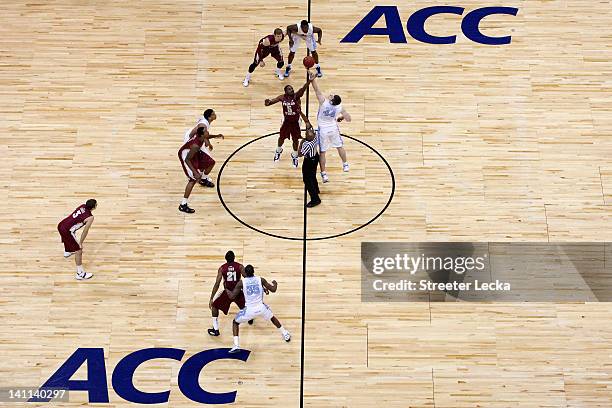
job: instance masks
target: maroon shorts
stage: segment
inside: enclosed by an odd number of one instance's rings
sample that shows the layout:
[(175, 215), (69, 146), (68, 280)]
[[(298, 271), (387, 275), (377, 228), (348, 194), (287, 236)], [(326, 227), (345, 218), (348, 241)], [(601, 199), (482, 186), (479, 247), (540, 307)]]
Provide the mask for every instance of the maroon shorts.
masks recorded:
[(299, 122), (294, 122), (284, 121), (280, 129), (280, 138), (284, 140), (285, 139), (289, 139), (290, 137), (294, 140), (299, 140), (301, 137), (301, 132)]
[[(200, 150), (191, 160), (192, 166), (199, 171), (202, 172), (207, 168), (215, 164), (214, 159), (205, 153)], [(184, 172), (188, 179), (193, 181), (197, 180), (195, 176), (181, 155), (181, 152), (179, 152), (179, 159), (181, 163)]]
[(261, 53), (261, 55), (256, 51), (253, 63), (258, 64), (259, 64), (260, 61), (264, 60), (267, 56), (271, 55), (275, 60), (279, 62), (283, 61), (283, 57), (282, 52), (279, 47), (276, 47), (271, 50), (272, 51), (264, 49)]
[(62, 241), (64, 245), (65, 252), (71, 252), (69, 253), (75, 252), (81, 249), (79, 244), (70, 230), (61, 229), (58, 225), (58, 231), (60, 235)]
[(229, 297), (226, 291), (224, 290), (219, 297), (214, 300), (213, 305), (215, 307), (219, 310), (223, 311), (224, 314), (227, 315), (231, 304), (233, 302), (241, 309), (245, 309), (245, 299), (243, 293), (240, 293), (236, 299), (232, 300)]

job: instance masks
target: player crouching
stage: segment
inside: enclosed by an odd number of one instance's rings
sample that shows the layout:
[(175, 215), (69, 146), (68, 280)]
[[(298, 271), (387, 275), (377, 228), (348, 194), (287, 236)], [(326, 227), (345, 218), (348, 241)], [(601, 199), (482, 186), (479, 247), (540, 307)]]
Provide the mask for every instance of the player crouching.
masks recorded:
[(263, 295), (265, 290), (273, 293), (277, 291), (277, 283), (274, 279), (270, 285), (264, 278), (254, 275), (254, 266), (248, 265), (244, 268), (245, 276), (241, 281), (239, 281), (233, 291), (228, 291), (229, 299), (234, 299), (238, 297), (241, 291), (244, 293), (246, 307), (236, 314), (233, 323), (233, 346), (229, 352), (234, 354), (240, 350), (239, 341), (239, 325), (260, 316), (267, 320), (270, 320), (278, 329), (282, 335), (283, 339), (288, 343), (291, 339), (291, 334), (284, 328), (268, 306), (263, 301)]
[(243, 82), (243, 87), (248, 87), (252, 74), (257, 66), (264, 67), (265, 65), (264, 59), (270, 54), (277, 62), (276, 74), (280, 80), (284, 80), (284, 74), (282, 70), (284, 63), (282, 51), (280, 45), (284, 38), (283, 31), (279, 28), (275, 28), (273, 35), (269, 35), (264, 37), (259, 41), (252, 64), (248, 67), (248, 72)]

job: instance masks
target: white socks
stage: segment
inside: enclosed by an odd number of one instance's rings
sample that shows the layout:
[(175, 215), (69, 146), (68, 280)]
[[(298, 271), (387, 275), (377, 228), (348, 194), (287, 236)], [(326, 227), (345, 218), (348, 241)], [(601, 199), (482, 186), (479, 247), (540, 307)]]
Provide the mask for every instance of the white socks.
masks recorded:
[(213, 327), (214, 330), (218, 330), (219, 329), (218, 318), (219, 317), (212, 317), (212, 321)]
[(77, 265), (77, 273), (79, 274), (83, 274), (85, 273), (83, 268), (82, 265)]
[(291, 155), (293, 158), (297, 158), (298, 157), (298, 153), (297, 151), (293, 151), (291, 154)]
[(283, 150), (283, 148), (279, 146), (279, 147), (276, 148), (276, 153), (281, 153)]
[(320, 68), (320, 66), (317, 62), (314, 66), (316, 68)]
[(245, 79), (246, 81), (250, 81), (251, 77), (251, 73), (247, 73)]
[(239, 348), (239, 336), (233, 336), (233, 341), (234, 347)]
[(279, 328), (278, 329), (284, 337), (288, 332), (283, 326), (282, 326)]
[(181, 201), (181, 205), (186, 205), (188, 200), (187, 198), (183, 198)]

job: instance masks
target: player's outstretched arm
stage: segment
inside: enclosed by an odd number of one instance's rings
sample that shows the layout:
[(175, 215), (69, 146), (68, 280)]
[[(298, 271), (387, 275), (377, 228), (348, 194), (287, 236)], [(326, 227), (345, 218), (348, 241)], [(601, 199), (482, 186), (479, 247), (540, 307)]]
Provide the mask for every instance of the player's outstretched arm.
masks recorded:
[(240, 280), (235, 287), (233, 291), (230, 291), (226, 289), (228, 293), (229, 298), (233, 300), (233, 299), (237, 298), (239, 294), (242, 289), (243, 285), (242, 280)]
[(321, 105), (325, 100), (325, 98), (322, 93), (316, 80), (316, 74), (312, 73), (309, 73), (309, 80), (311, 81), (313, 88), (314, 89), (318, 100)]
[(264, 104), (265, 106), (269, 106), (277, 103), (281, 101), (283, 97), (283, 95), (280, 95), (272, 99), (265, 99)]
[(94, 219), (94, 216), (92, 215), (85, 220), (85, 226), (81, 235), (79, 244), (82, 245), (88, 233), (89, 229), (93, 223)]
[(278, 288), (277, 282), (274, 280), (272, 280), (272, 284), (268, 283), (262, 276), (261, 280), (262, 284), (263, 287), (273, 293), (277, 291), (277, 286)]
[(222, 270), (223, 269), (219, 268), (215, 283), (213, 287), (209, 303), (209, 308), (213, 309), (212, 308), (213, 301), (216, 294), (219, 288), (220, 284), (222, 280)]
[(317, 43), (320, 44), (321, 44), (322, 34), (322, 29), (318, 27), (313, 27), (313, 34), (317, 34), (318, 36)]
[(310, 122), (308, 118), (300, 109), (300, 115), (305, 124), (306, 128), (307, 129), (312, 128), (312, 124)]
[(245, 269), (244, 265), (241, 264), (240, 267), (240, 273), (242, 277), (246, 277)]
[(293, 46), (293, 42), (292, 35), (291, 35), (294, 31), (296, 34), (298, 30), (297, 28), (297, 24), (294, 24), (287, 26), (287, 29), (286, 34), (289, 38), (289, 47), (291, 47)]

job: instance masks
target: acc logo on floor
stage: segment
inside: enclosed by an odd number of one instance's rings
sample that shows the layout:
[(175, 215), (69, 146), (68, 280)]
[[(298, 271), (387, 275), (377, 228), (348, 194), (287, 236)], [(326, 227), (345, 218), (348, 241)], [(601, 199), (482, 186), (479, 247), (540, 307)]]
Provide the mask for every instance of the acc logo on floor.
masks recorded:
[[(89, 403), (108, 403), (109, 399), (104, 354), (103, 348), (78, 348), (41, 387), (66, 389), (70, 391), (88, 391)], [(171, 348), (149, 348), (136, 351), (124, 357), (116, 366), (112, 375), (112, 386), (118, 396), (130, 402), (142, 404), (155, 404), (168, 402), (170, 391), (156, 392), (145, 392), (138, 389), (134, 386), (133, 379), (136, 369), (144, 362), (156, 359), (168, 359), (181, 361), (186, 350)], [(181, 391), (186, 397), (193, 401), (204, 404), (223, 404), (232, 403), (236, 400), (237, 391), (222, 393), (214, 393), (204, 390), (200, 385), (198, 379), (201, 371), (210, 362), (223, 359), (232, 359), (246, 362), (250, 354), (249, 350), (242, 350), (234, 354), (229, 354), (227, 348), (218, 348), (202, 351), (192, 356), (184, 362), (178, 374), (178, 384)], [(74, 373), (87, 361), (87, 380), (70, 380)], [(32, 399), (27, 402), (48, 402), (49, 399)]]
[[(388, 36), (391, 43), (407, 43), (397, 6), (375, 6), (340, 42), (357, 43), (366, 35)], [(479, 27), (480, 23), (485, 17), (493, 15), (509, 15), (516, 16), (518, 9), (511, 7), (483, 7), (467, 13), (462, 19), (461, 28), (464, 35), (473, 42), (489, 45), (502, 45), (511, 43), (511, 36), (493, 37), (483, 34)], [(410, 16), (406, 24), (408, 33), (416, 40), (430, 44), (452, 44), (456, 42), (456, 35), (444, 36), (435, 36), (425, 32), (425, 23), (430, 17), (440, 14), (448, 14), (463, 15), (465, 9), (461, 7), (449, 6), (434, 6), (421, 9)], [(382, 16), (385, 16), (386, 28), (373, 28)]]

